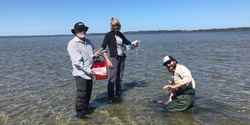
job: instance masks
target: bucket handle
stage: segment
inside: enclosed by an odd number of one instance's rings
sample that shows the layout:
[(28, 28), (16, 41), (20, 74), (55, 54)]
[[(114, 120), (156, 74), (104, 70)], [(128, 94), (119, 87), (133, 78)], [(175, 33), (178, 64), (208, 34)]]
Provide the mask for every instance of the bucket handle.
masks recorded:
[[(101, 55), (97, 58), (95, 58), (95, 62), (105, 62), (105, 59), (103, 55)], [(101, 56), (102, 59), (100, 59)]]

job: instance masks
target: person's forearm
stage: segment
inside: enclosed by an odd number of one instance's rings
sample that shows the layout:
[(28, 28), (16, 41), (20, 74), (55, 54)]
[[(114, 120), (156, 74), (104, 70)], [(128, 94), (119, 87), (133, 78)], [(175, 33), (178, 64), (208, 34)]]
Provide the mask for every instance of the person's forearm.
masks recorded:
[(104, 58), (106, 61), (110, 61), (107, 53), (105, 51), (103, 54)]
[(173, 94), (172, 92), (171, 92), (169, 97), (172, 98)]
[(104, 50), (102, 46), (97, 52), (100, 54), (100, 53)]
[(169, 97), (168, 102), (172, 102), (173, 93), (171, 92)]
[(181, 87), (181, 84), (177, 83), (178, 84), (171, 85), (173, 89), (175, 89)]

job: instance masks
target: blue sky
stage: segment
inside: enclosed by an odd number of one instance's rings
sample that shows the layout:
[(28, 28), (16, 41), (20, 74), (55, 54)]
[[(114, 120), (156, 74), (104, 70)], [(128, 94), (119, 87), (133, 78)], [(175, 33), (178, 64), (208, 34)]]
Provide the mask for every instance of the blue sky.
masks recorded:
[(1, 17), (0, 22), (0, 36), (23, 35), (48, 35), (71, 34), (70, 29), (71, 30), (76, 22), (81, 21), (85, 23), (89, 28), (88, 33), (104, 33), (109, 31), (110, 29), (109, 25), (111, 17), (117, 17), (120, 21), (122, 25), (122, 32), (128, 31), (151, 30), (187, 30), (204, 29), (217, 28), (240, 27), (250, 27), (250, 0), (0, 0), (0, 13)]

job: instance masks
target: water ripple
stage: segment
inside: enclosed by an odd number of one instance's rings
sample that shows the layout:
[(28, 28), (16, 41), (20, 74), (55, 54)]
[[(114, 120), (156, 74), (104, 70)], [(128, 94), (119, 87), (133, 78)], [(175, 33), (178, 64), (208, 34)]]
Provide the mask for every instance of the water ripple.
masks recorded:
[[(186, 33), (153, 34), (135, 35), (127, 35), (127, 38), (131, 40), (140, 38), (141, 42), (138, 48), (138, 53), (134, 51), (128, 51), (122, 89), (123, 93), (122, 97), (114, 104), (107, 104), (107, 80), (94, 81), (93, 91), (90, 106), (93, 108), (89, 112), (91, 119), (85, 120), (79, 120), (75, 118), (74, 99), (75, 101), (75, 83), (74, 79), (71, 75), (71, 66), (68, 54), (66, 50), (67, 44), (72, 37), (70, 36), (40, 37), (0, 38), (0, 68), (2, 72), (0, 75), (0, 124), (129, 124), (133, 125), (140, 124), (169, 124), (173, 125), (182, 124), (190, 124), (194, 125), (207, 124), (226, 124), (230, 125), (241, 124), (247, 124), (250, 120), (250, 101), (249, 82), (250, 42), (249, 31), (236, 32), (220, 32)], [(167, 94), (162, 88), (170, 80), (170, 75), (162, 65), (162, 57), (166, 55), (171, 55), (175, 57), (181, 65), (183, 64), (190, 68), (197, 84), (196, 93), (197, 93), (196, 106), (197, 112), (193, 113), (172, 113), (164, 112), (164, 107), (156, 103), (157, 99), (167, 100)], [(101, 44), (103, 35), (89, 36), (97, 49)]]

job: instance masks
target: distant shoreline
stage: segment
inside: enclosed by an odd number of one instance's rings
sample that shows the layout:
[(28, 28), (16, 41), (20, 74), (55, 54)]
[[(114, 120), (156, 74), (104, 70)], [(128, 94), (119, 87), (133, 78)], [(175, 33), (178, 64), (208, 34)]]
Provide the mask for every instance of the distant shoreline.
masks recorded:
[(156, 30), (140, 31), (128, 31), (123, 33), (126, 34), (140, 34), (155, 33), (168, 33), (183, 32), (206, 32), (210, 31), (208, 32), (221, 31), (239, 31), (250, 30), (250, 27), (240, 27), (236, 28), (220, 28), (206, 29), (190, 30)]
[[(132, 31), (128, 31), (122, 33), (124, 34), (145, 34), (162, 33), (170, 33), (187, 32), (209, 32), (226, 31), (241, 31), (250, 30), (250, 27), (240, 27), (236, 28), (220, 28), (206, 29), (190, 30), (148, 30)], [(16, 35), (12, 36), (0, 36), (0, 38), (17, 37), (45, 37), (62, 36), (73, 36), (73, 34), (61, 34), (56, 35), (24, 35), (20, 36)], [(107, 33), (90, 33), (87, 35), (104, 35)]]

